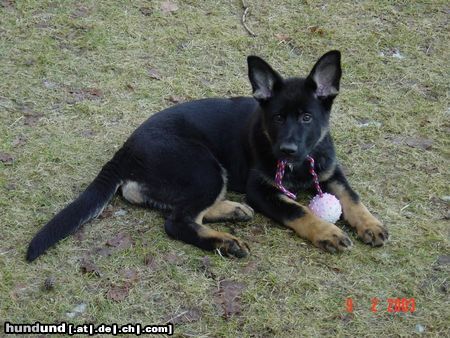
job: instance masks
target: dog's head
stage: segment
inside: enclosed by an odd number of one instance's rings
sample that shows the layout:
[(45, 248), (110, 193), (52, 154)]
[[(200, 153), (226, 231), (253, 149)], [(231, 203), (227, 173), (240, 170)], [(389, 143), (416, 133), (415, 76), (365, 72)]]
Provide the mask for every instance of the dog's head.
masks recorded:
[(259, 101), (262, 115), (262, 123), (264, 131), (271, 143), (274, 156), (278, 159), (283, 159), (293, 163), (302, 161), (325, 136), (328, 132), (329, 117), (332, 103), (338, 92), (341, 75), (340, 56), (340, 51), (330, 51), (322, 56), (316, 63), (307, 78), (284, 78), (262, 59), (256, 56), (248, 56), (249, 77), (253, 90), (253, 97)]

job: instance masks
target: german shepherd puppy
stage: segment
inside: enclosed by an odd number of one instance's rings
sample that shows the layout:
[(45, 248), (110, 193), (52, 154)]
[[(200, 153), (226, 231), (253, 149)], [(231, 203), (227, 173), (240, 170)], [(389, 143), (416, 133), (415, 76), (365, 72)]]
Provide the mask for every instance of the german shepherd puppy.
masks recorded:
[[(369, 211), (349, 185), (336, 159), (333, 142), (329, 132), (329, 118), (333, 101), (338, 93), (341, 74), (340, 51), (330, 51), (320, 58), (306, 78), (284, 78), (262, 59), (255, 56), (248, 56), (248, 71), (254, 97), (206, 99), (176, 105), (153, 115), (137, 129), (79, 197), (61, 211), (35, 235), (28, 247), (27, 260), (32, 261), (57, 242), (67, 236), (83, 224), (99, 215), (117, 191), (129, 202), (158, 209), (166, 215), (165, 230), (169, 236), (206, 250), (219, 249), (225, 256), (246, 257), (250, 249), (245, 242), (230, 234), (213, 230), (203, 224), (207, 222), (250, 220), (256, 210), (291, 229), (320, 248), (332, 253), (342, 251), (352, 246), (351, 240), (340, 228), (317, 217), (306, 207), (287, 197), (276, 186), (274, 180), (278, 160), (288, 160), (291, 168), (284, 177), (284, 185), (293, 192), (312, 187), (313, 183), (306, 157), (310, 154), (315, 160), (317, 173), (323, 189), (335, 195), (341, 203), (344, 218), (364, 242), (373, 246), (381, 246), (388, 240), (388, 231)], [(225, 200), (226, 189), (246, 194), (248, 205)]]

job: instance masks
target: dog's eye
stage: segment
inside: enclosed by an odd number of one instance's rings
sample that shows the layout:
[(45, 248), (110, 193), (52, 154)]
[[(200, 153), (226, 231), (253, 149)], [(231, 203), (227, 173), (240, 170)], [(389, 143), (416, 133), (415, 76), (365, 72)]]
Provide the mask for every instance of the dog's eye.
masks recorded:
[(278, 123), (283, 123), (285, 119), (284, 116), (281, 115), (281, 114), (277, 114), (273, 116), (273, 120)]
[(301, 117), (301, 122), (304, 123), (310, 123), (312, 121), (312, 117), (311, 114), (306, 113), (307, 114), (303, 114)]

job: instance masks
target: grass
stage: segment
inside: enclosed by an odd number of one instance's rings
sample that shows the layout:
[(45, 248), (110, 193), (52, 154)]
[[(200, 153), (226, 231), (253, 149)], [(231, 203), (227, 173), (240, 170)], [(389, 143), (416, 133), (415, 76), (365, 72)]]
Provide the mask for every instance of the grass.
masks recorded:
[[(12, 155), (13, 163), (0, 163), (0, 319), (14, 323), (55, 322), (129, 323), (157, 324), (193, 308), (200, 316), (175, 325), (175, 335), (187, 337), (352, 336), (438, 336), (447, 332), (450, 315), (448, 296), (449, 248), (448, 208), (449, 148), (449, 40), (448, 33), (449, 7), (446, 1), (420, 2), (398, 1), (245, 1), (251, 10), (247, 22), (258, 37), (250, 37), (241, 24), (241, 1), (178, 1), (178, 10), (163, 14), (160, 1), (28, 1), (0, 1), (0, 151)], [(337, 150), (352, 183), (367, 205), (388, 225), (392, 239), (385, 248), (371, 249), (352, 237), (356, 245), (351, 252), (337, 256), (324, 253), (260, 215), (246, 224), (222, 224), (213, 227), (233, 232), (250, 243), (253, 254), (245, 260), (226, 259), (169, 239), (164, 232), (160, 214), (130, 206), (117, 198), (112, 201), (112, 215), (85, 225), (82, 235), (65, 240), (32, 265), (24, 262), (25, 246), (33, 234), (61, 208), (82, 191), (133, 130), (150, 115), (171, 104), (170, 96), (186, 99), (250, 94), (245, 58), (249, 53), (263, 56), (284, 75), (306, 75), (318, 57), (334, 47), (342, 51), (344, 74), (340, 93), (333, 110), (332, 125)], [(216, 298), (220, 280), (229, 279), (244, 285), (240, 299), (235, 300), (242, 311), (225, 319)], [(130, 235), (135, 245), (105, 256), (91, 253), (121, 231)], [(403, 314), (387, 312), (388, 298), (416, 298), (416, 312)], [(137, 275), (123, 301), (110, 300), (106, 295), (111, 286), (129, 283), (125, 268)], [(82, 257), (89, 257), (101, 272), (100, 276), (80, 273)], [(71, 319), (66, 316), (80, 303), (87, 304), (86, 310)], [(345, 301), (350, 297), (354, 300), (353, 315), (346, 312)], [(55, 278), (53, 290), (42, 288), (47, 277)], [(380, 298), (377, 314), (371, 311), (371, 298)], [(432, 142), (431, 149), (421, 149), (422, 138)], [(153, 79), (148, 72), (156, 69), (161, 79)], [(145, 256), (153, 258), (151, 267), (143, 263)], [(205, 268), (204, 257), (210, 258)]]

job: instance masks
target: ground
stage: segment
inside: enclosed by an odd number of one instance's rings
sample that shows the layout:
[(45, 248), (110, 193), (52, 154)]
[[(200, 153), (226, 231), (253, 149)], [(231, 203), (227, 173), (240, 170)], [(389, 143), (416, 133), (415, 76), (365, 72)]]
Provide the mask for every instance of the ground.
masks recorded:
[[(0, 11), (0, 319), (16, 323), (124, 323), (160, 324), (170, 321), (175, 323), (175, 335), (182, 337), (389, 336), (427, 335), (436, 337), (447, 332), (450, 319), (448, 281), (450, 267), (449, 230), (449, 61), (449, 34), (450, 7), (446, 1), (419, 2), (407, 1), (247, 1), (246, 25), (257, 36), (252, 36), (240, 22), (244, 11), (241, 1), (32, 1), (1, 0)], [(339, 49), (344, 57), (341, 89), (332, 114), (332, 132), (340, 158), (353, 185), (365, 203), (388, 227), (392, 238), (384, 248), (368, 248), (347, 228), (355, 244), (352, 251), (337, 255), (326, 254), (261, 215), (246, 223), (213, 225), (217, 229), (232, 232), (250, 243), (251, 255), (243, 260), (228, 259), (167, 238), (161, 214), (131, 206), (116, 197), (102, 216), (31, 264), (24, 262), (26, 244), (41, 226), (86, 187), (103, 165), (142, 121), (152, 114), (179, 101), (205, 97), (250, 95), (250, 87), (246, 73), (246, 55), (261, 55), (285, 76), (306, 75), (318, 57), (330, 49)], [(404, 312), (388, 305), (394, 299), (415, 299), (415, 308)], [(378, 298), (377, 312), (371, 311), (374, 298)], [(242, 195), (230, 195), (233, 200), (244, 200)], [(306, 203), (310, 197), (305, 193), (299, 199)]]

